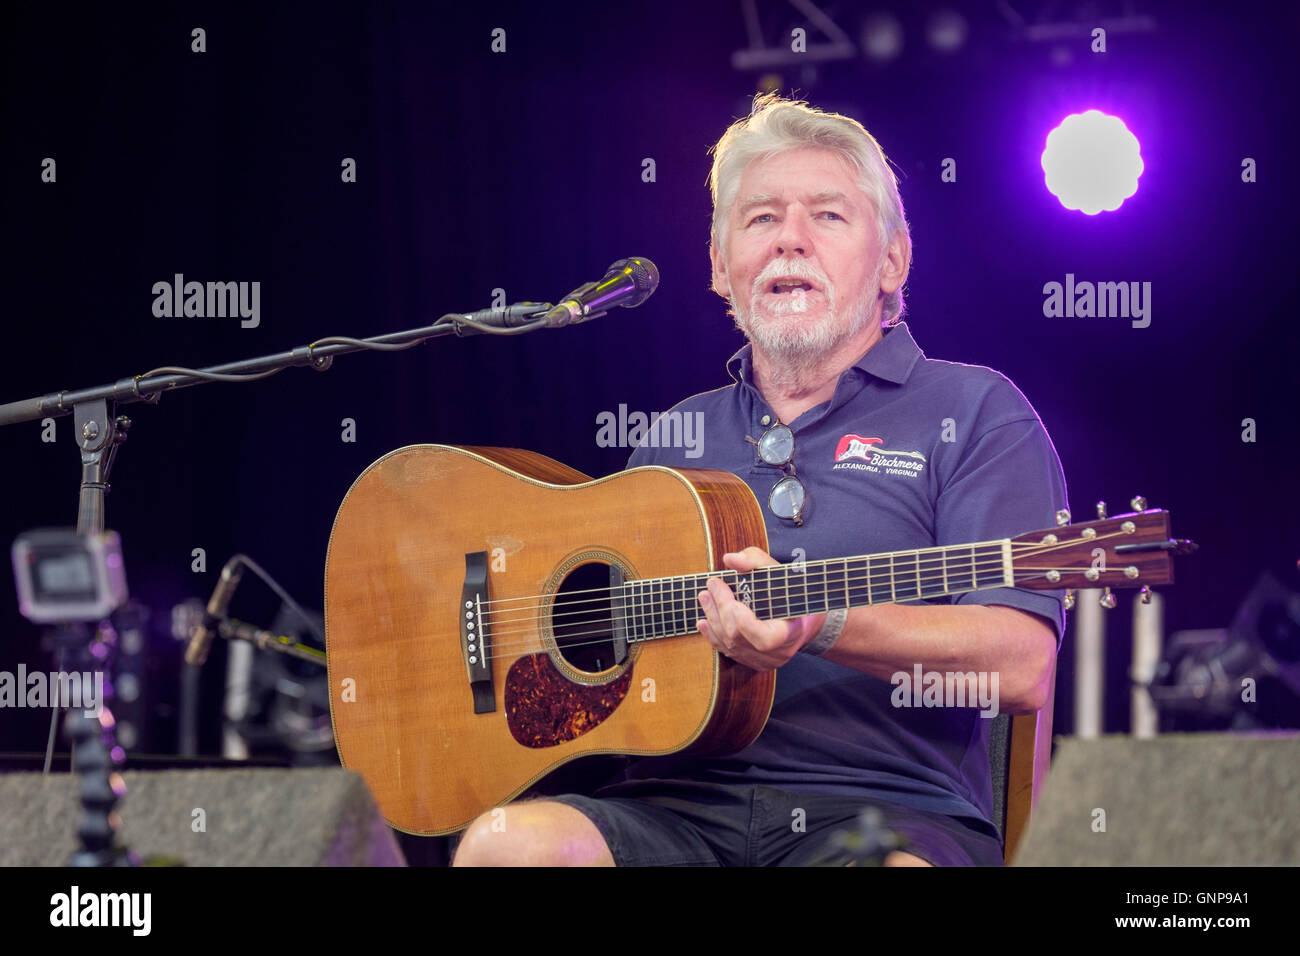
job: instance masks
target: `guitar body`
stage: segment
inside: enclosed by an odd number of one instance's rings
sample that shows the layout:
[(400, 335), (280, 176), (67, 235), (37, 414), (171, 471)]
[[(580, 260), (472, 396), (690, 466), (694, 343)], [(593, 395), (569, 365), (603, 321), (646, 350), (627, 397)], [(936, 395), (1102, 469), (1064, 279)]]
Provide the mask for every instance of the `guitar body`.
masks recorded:
[[(460, 830), (480, 814), (512, 799), (555, 768), (581, 756), (604, 753), (656, 755), (682, 751), (731, 753), (756, 739), (772, 707), (776, 673), (758, 674), (721, 656), (701, 637), (630, 642), (619, 651), (616, 609), (610, 609), (610, 567), (626, 581), (721, 569), (723, 552), (768, 545), (760, 506), (743, 480), (723, 471), (643, 467), (595, 480), (544, 456), (512, 449), (415, 445), (396, 450), (373, 463), (354, 483), (340, 507), (330, 537), (326, 566), (325, 612), (332, 721), (341, 762), (364, 776), (389, 824), (406, 832), (431, 836)], [(471, 691), (466, 614), (469, 554), (486, 566), (489, 679)], [(681, 634), (693, 634), (695, 616), (683, 613)]]

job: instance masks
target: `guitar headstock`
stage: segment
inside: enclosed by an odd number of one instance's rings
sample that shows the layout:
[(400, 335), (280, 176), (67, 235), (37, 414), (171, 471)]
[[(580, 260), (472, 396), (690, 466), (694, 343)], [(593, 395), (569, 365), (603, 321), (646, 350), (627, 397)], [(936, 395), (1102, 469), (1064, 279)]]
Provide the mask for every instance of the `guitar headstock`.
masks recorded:
[(1017, 586), (1038, 589), (1106, 588), (1101, 604), (1113, 608), (1116, 599), (1109, 593), (1111, 588), (1142, 588), (1144, 602), (1149, 600), (1149, 587), (1173, 583), (1173, 555), (1193, 553), (1198, 546), (1192, 541), (1170, 538), (1170, 517), (1168, 511), (1147, 508), (1145, 499), (1137, 496), (1130, 501), (1135, 511), (1111, 517), (1106, 514), (1105, 502), (1097, 502), (1097, 520), (1072, 523), (1068, 510), (1057, 512), (1058, 527), (1025, 534), (1011, 539), (1011, 559)]

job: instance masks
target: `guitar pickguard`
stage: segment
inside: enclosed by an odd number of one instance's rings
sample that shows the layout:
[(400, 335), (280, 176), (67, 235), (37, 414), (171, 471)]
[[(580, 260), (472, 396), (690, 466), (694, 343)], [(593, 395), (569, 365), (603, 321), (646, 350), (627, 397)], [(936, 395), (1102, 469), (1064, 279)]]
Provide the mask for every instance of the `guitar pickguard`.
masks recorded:
[(584, 685), (568, 680), (556, 667), (548, 655), (543, 653), (525, 656), (515, 661), (507, 674), (504, 692), (504, 702), (508, 725), (513, 738), (523, 746), (531, 748), (551, 747), (577, 738), (593, 729), (609, 717), (625, 698), (631, 682), (632, 668), (628, 667), (617, 679), (603, 685)]

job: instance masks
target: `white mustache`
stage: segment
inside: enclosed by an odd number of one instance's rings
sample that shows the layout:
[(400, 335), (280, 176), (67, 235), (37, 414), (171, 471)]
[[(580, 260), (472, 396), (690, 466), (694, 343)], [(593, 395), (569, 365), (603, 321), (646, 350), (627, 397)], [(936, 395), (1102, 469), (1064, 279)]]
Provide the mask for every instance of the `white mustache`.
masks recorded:
[(815, 284), (818, 288), (828, 293), (832, 290), (828, 277), (806, 265), (800, 265), (775, 263), (766, 269), (755, 279), (752, 293), (757, 294), (763, 291), (779, 278), (789, 277), (803, 279)]

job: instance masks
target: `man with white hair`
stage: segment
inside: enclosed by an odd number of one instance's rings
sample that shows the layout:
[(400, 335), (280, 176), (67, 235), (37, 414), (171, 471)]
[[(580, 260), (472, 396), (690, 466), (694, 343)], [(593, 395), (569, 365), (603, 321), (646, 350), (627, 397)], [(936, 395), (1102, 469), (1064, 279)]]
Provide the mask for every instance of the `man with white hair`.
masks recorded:
[[(727, 567), (742, 573), (765, 565), (994, 540), (1050, 525), (1065, 501), (1064, 477), (1050, 440), (1032, 407), (1010, 381), (991, 369), (926, 359), (900, 320), (912, 246), (895, 178), (874, 138), (855, 120), (767, 94), (718, 141), (711, 178), (713, 288), (726, 299), (748, 343), (727, 363), (733, 384), (688, 398), (672, 411), (704, 416), (703, 458), (686, 459), (684, 448), (639, 447), (627, 464), (726, 469), (747, 481), (764, 508), (771, 554), (753, 546), (724, 558)], [(913, 674), (976, 673), (993, 691), (992, 710), (1035, 713), (1047, 700), (1063, 625), (1062, 593), (996, 587), (937, 600), (878, 604), (784, 620), (760, 621), (720, 578), (711, 578), (700, 598), (700, 632), (721, 654), (761, 672), (777, 670), (775, 705), (760, 738), (736, 755), (651, 757), (632, 760), (624, 780), (588, 795), (567, 795), (509, 805), (504, 829), (486, 814), (466, 829), (454, 865), (797, 865), (835, 860), (834, 839), (871, 806), (906, 848), (889, 854), (886, 865), (999, 865), (1003, 849), (993, 821), (988, 756), (989, 707), (927, 706), (898, 691)]]

